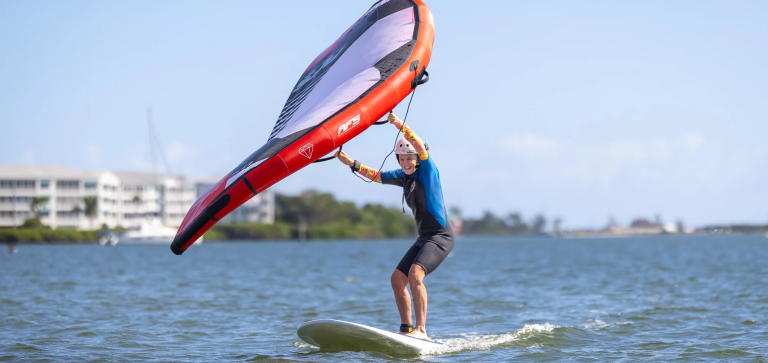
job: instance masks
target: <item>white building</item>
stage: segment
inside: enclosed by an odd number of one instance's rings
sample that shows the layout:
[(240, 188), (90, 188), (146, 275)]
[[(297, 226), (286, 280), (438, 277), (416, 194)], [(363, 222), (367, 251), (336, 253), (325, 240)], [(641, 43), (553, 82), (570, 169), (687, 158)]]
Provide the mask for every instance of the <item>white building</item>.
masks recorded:
[[(254, 222), (271, 224), (274, 223), (275, 199), (274, 192), (270, 188), (256, 195), (252, 198), (223, 218), (219, 223), (243, 223)], [(196, 183), (198, 196), (203, 194), (219, 180), (215, 180), (209, 179), (207, 180), (198, 180)]]
[[(12, 227), (22, 225), (25, 219), (34, 217), (31, 207), (32, 197), (44, 197), (46, 201), (40, 210), (42, 224), (55, 229), (95, 229), (105, 224), (109, 227), (131, 227), (149, 223), (176, 227), (180, 225), (186, 213), (200, 194), (204, 183), (186, 179), (180, 176), (156, 175), (149, 173), (116, 172), (106, 171), (86, 171), (54, 166), (16, 165), (0, 165), (0, 227)], [(274, 194), (267, 190), (233, 212), (229, 222), (254, 221), (269, 223), (274, 222)], [(85, 215), (83, 199), (87, 196), (97, 197), (97, 212), (93, 220)]]
[(118, 200), (111, 202), (122, 206), (121, 226), (138, 225), (147, 221), (160, 221), (161, 225), (172, 226), (179, 226), (187, 212), (197, 198), (196, 188), (191, 182), (179, 176), (156, 175), (151, 173), (121, 172), (115, 172), (120, 182)]

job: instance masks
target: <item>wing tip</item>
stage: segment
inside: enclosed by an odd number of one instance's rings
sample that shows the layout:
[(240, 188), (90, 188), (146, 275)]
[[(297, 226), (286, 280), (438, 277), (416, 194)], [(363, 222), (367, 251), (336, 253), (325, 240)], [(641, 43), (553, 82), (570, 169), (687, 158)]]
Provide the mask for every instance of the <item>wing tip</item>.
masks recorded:
[(177, 239), (174, 239), (174, 240), (170, 246), (171, 251), (176, 255), (182, 255), (184, 251), (184, 249), (182, 249), (183, 243)]

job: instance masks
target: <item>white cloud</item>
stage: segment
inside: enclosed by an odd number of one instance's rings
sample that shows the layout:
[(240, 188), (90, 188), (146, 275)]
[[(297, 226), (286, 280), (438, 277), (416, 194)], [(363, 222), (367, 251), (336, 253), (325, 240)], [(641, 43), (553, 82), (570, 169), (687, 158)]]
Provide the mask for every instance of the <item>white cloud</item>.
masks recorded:
[(124, 152), (124, 156), (119, 159), (127, 161), (126, 162), (123, 167), (116, 168), (116, 170), (131, 170), (145, 172), (152, 172), (152, 162), (151, 155), (149, 151), (149, 146), (144, 144), (132, 144), (127, 147)]
[[(172, 141), (166, 146), (161, 143), (163, 155), (157, 155), (156, 165), (154, 167), (160, 174), (166, 172), (162, 158), (164, 155), (167, 165), (168, 171), (175, 174), (193, 175), (197, 176), (198, 166), (198, 159), (199, 153), (198, 149), (179, 141)], [(116, 170), (131, 170), (143, 172), (152, 172), (153, 170), (153, 162), (149, 144), (135, 143), (125, 148), (120, 159), (125, 161), (122, 167), (116, 168)]]
[(99, 144), (95, 142), (89, 144), (85, 146), (86, 159), (90, 167), (97, 167), (100, 162), (102, 161), (103, 153)]
[[(596, 157), (609, 158), (614, 161), (623, 162), (641, 163), (647, 161), (662, 161), (667, 160), (675, 147), (675, 141), (670, 142), (666, 140), (657, 140), (648, 142), (626, 141), (613, 142), (606, 145), (598, 145), (589, 149)], [(580, 147), (575, 145), (574, 150)]]
[(20, 162), (24, 164), (35, 164), (35, 154), (33, 150), (26, 150), (22, 155)]
[(527, 160), (542, 162), (550, 162), (558, 160), (574, 163), (582, 162), (599, 163), (603, 164), (612, 162), (627, 163), (642, 163), (652, 161), (664, 161), (673, 158), (680, 153), (694, 153), (700, 150), (705, 142), (704, 136), (696, 134), (689, 134), (673, 139), (659, 139), (651, 141), (639, 141), (629, 140), (612, 142), (600, 145), (591, 145), (571, 143), (564, 143), (548, 138), (532, 134), (513, 134), (500, 138), (496, 143), (499, 151)]
[(513, 134), (499, 140), (498, 145), (502, 150), (506, 150), (531, 159), (540, 158), (548, 158), (557, 156), (562, 151), (562, 147), (556, 142), (546, 138), (531, 134)]
[(198, 148), (189, 145), (180, 141), (175, 140), (166, 145), (163, 149), (169, 171), (173, 173), (181, 173), (187, 175), (195, 175), (199, 174), (199, 167), (200, 161), (198, 157), (200, 155)]
[(184, 143), (180, 141), (172, 141), (168, 146), (164, 148), (166, 158), (169, 163), (174, 164), (192, 159), (197, 155), (197, 149)]
[(702, 188), (701, 181), (715, 177), (708, 168), (698, 168), (709, 160), (705, 153), (711, 154), (703, 135), (692, 133), (676, 137), (651, 140), (622, 140), (599, 144), (565, 142), (533, 134), (512, 134), (496, 140), (495, 168), (484, 168), (476, 174), (490, 183), (506, 179), (527, 183), (536, 188), (609, 187), (626, 187), (630, 185), (663, 189), (685, 189), (694, 184), (698, 189)]
[(727, 141), (693, 132), (645, 139), (629, 139), (601, 142), (591, 142), (523, 133), (498, 136), (486, 144), (490, 145), (480, 153), (452, 150), (440, 160), (451, 160), (440, 164), (446, 198), (449, 205), (461, 205), (472, 215), (489, 208), (501, 214), (516, 209), (528, 214), (543, 211), (549, 216), (558, 215), (570, 223), (589, 225), (602, 222), (604, 216), (612, 215), (625, 220), (641, 215), (649, 216), (659, 213), (668, 218), (681, 218), (696, 225), (709, 221), (753, 218), (762, 207), (751, 202), (753, 198), (766, 195), (768, 175), (760, 165), (768, 163), (768, 146), (752, 145), (730, 146)]
[(680, 139), (682, 146), (690, 152), (694, 152), (700, 149), (704, 144), (705, 140), (704, 136), (695, 134), (688, 134), (690, 135), (685, 135)]

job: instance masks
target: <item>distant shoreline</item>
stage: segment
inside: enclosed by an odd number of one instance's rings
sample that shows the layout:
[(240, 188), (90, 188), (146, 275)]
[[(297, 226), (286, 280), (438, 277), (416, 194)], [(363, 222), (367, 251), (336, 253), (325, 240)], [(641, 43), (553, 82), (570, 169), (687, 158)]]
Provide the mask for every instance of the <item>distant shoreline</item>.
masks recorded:
[[(461, 235), (457, 237), (459, 241), (467, 239), (500, 239), (504, 238), (513, 239), (616, 239), (649, 238), (692, 237), (692, 238), (721, 236), (764, 237), (768, 239), (768, 235), (762, 233), (734, 232), (730, 233), (707, 233), (673, 234), (668, 233), (660, 234), (609, 234), (603, 233), (555, 234), (497, 234), (475, 235)], [(303, 243), (326, 242), (353, 242), (412, 241), (414, 237), (380, 238), (334, 238), (312, 239), (301, 241), (294, 239), (231, 239), (207, 241), (204, 244), (235, 243)], [(99, 245), (98, 240), (78, 241), (67, 240), (53, 241), (26, 241), (0, 240), (0, 243), (23, 245)], [(169, 246), (164, 244), (141, 244), (131, 243), (120, 246), (146, 246), (150, 245)]]

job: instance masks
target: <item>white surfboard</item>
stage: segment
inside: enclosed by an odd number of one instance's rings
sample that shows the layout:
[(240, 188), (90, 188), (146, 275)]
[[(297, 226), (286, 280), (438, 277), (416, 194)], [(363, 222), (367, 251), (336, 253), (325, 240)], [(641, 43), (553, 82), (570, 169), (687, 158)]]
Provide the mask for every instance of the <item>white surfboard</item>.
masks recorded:
[(325, 350), (344, 351), (374, 351), (399, 354), (424, 354), (437, 352), (445, 349), (449, 346), (437, 342), (420, 339), (359, 324), (337, 320), (327, 319), (306, 322), (299, 326), (297, 332), (298, 336), (304, 341)]

